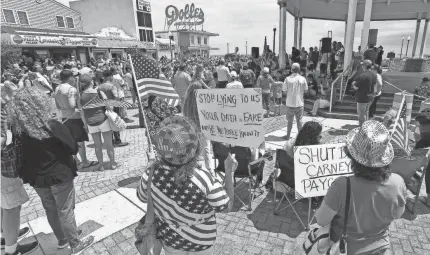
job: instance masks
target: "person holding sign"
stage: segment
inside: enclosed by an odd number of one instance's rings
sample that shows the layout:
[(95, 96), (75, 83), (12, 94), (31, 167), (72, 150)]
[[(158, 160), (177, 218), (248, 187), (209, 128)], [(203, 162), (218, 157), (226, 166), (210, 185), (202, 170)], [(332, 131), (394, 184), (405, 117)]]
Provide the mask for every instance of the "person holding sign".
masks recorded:
[[(394, 151), (390, 141), (390, 134), (387, 128), (380, 122), (372, 120), (363, 123), (361, 127), (351, 130), (346, 137), (347, 154), (351, 159), (351, 164), (354, 175), (350, 177), (350, 200), (346, 232), (347, 254), (389, 254), (389, 228), (393, 220), (400, 218), (405, 210), (406, 200), (406, 186), (402, 177), (391, 172), (391, 163), (394, 157)], [(331, 241), (336, 242), (341, 238), (344, 228), (344, 224), (347, 188), (347, 181), (345, 177), (339, 177), (331, 185), (320, 208), (316, 212), (316, 219), (319, 226), (326, 226), (330, 224), (330, 235)]]
[[(153, 171), (144, 171), (137, 192), (137, 196), (141, 201), (146, 203), (148, 199), (147, 185), (150, 178), (151, 182), (151, 194), (154, 210), (157, 236), (161, 241), (166, 254), (212, 254), (217, 234), (215, 213), (229, 210), (232, 201), (225, 190), (233, 190), (233, 169), (226, 170), (225, 188), (211, 172), (202, 167), (198, 160), (202, 150), (201, 134), (192, 123), (182, 116), (174, 116), (164, 120), (161, 124), (155, 137), (155, 145), (158, 158), (148, 167)], [(227, 161), (229, 166), (233, 168), (235, 164), (233, 158)], [(144, 219), (142, 219), (138, 227), (144, 225)]]

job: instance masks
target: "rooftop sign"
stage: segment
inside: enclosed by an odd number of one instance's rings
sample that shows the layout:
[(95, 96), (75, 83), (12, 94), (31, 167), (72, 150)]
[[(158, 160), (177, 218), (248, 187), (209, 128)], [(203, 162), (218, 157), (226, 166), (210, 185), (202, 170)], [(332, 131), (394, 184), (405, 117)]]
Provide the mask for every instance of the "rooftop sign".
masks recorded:
[(171, 25), (175, 25), (177, 29), (182, 29), (186, 28), (191, 29), (196, 29), (196, 26), (203, 25), (204, 21), (204, 14), (203, 10), (199, 8), (195, 8), (194, 2), (190, 5), (186, 4), (184, 8), (180, 10), (176, 7), (172, 5), (167, 6), (165, 10), (167, 28), (169, 29)]

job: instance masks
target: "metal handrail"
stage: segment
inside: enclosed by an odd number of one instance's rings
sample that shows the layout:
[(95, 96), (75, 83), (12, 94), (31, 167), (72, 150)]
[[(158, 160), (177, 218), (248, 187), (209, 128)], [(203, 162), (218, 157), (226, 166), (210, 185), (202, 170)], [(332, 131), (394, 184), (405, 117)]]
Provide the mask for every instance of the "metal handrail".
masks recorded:
[[(352, 63), (340, 74), (342, 75), (340, 75), (332, 82), (331, 87), (330, 104), (329, 111), (331, 114), (332, 110), (333, 94), (334, 90), (334, 86), (336, 82), (337, 82), (339, 78), (343, 77), (346, 72), (351, 68), (352, 64)], [(341, 85), (340, 92), (340, 97), (342, 93), (342, 83)]]

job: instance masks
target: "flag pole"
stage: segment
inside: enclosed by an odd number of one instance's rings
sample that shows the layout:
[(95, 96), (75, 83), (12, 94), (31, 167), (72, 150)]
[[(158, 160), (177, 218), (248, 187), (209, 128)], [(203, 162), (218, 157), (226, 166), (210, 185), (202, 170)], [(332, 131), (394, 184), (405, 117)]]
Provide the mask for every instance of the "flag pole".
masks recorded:
[[(153, 148), (151, 139), (148, 126), (147, 123), (146, 118), (141, 99), (139, 95), (139, 93), (137, 93), (138, 103), (139, 103), (139, 107), (143, 116), (144, 123), (148, 139), (149, 143), (149, 152), (153, 153)], [(130, 58), (132, 72), (134, 80), (134, 86), (137, 92), (138, 92), (137, 81), (134, 68), (133, 61), (130, 54), (128, 54), (129, 60)]]

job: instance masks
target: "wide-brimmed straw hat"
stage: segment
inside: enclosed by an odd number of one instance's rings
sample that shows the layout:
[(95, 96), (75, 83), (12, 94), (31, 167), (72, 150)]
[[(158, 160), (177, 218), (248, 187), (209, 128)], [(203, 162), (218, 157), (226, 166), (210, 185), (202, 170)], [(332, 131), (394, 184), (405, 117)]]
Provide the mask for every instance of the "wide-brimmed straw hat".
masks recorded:
[(199, 140), (199, 136), (194, 125), (187, 119), (181, 116), (173, 116), (166, 119), (161, 123), (157, 133), (155, 136), (155, 144), (157, 151), (161, 158), (162, 158), (170, 164), (180, 166), (188, 163), (196, 157), (198, 156), (199, 147), (200, 145)]
[(365, 166), (375, 168), (387, 166), (391, 163), (394, 157), (394, 152), (393, 147), (390, 142), (390, 134), (387, 128), (382, 123), (372, 120), (364, 122), (362, 126), (349, 131), (346, 137), (346, 142), (347, 148), (351, 156), (359, 163)]

